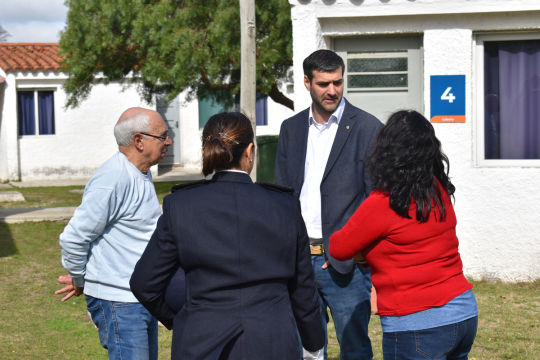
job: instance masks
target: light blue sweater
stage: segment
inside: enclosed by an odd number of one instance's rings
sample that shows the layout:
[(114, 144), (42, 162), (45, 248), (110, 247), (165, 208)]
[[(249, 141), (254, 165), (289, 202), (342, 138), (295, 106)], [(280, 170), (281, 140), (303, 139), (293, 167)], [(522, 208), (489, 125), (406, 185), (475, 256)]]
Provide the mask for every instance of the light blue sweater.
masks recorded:
[(94, 174), (86, 186), (81, 204), (60, 236), (60, 246), (62, 250), (62, 264), (73, 278), (76, 286), (84, 287), (84, 293), (98, 299), (125, 302), (138, 302), (130, 290), (129, 281), (135, 265), (141, 256), (154, 231), (161, 212), (150, 171), (145, 175), (134, 166), (122, 153), (118, 152), (100, 167)]

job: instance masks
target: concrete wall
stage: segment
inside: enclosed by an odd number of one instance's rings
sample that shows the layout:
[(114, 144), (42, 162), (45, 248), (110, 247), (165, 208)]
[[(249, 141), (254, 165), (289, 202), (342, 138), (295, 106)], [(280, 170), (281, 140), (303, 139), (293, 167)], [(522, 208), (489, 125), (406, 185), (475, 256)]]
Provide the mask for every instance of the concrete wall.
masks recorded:
[(187, 168), (202, 168), (201, 141), (201, 137), (202, 133), (199, 129), (199, 115), (198, 100), (187, 101), (186, 92), (179, 95), (180, 111), (180, 135), (182, 164)]
[(16, 109), (8, 104), (16, 104), (16, 83), (14, 74), (9, 73), (5, 76), (4, 90), (0, 89), (1, 96), (0, 105), (4, 105), (0, 109), (1, 116), (0, 121), (0, 181), (13, 180), (17, 180), (20, 178), (19, 159), (19, 147), (17, 133), (17, 122), (12, 120), (16, 118)]
[[(279, 135), (281, 125), (284, 120), (294, 115), (295, 111), (275, 102), (270, 98), (268, 98), (268, 126), (257, 126), (256, 132), (257, 136), (266, 135)], [(283, 85), (281, 90), (285, 95), (294, 101), (294, 93), (293, 86), (289, 85), (289, 86)], [(297, 107), (294, 108), (298, 109)]]
[[(3, 107), (5, 94), (6, 82), (0, 82), (0, 179), (8, 179), (8, 173), (7, 150), (8, 152), (7, 143), (7, 132), (4, 127), (6, 125), (2, 121), (3, 111)], [(4, 81), (7, 76), (4, 71), (0, 67), (0, 77), (4, 79)]]
[[(443, 147), (451, 162), (451, 176), (457, 190), (455, 208), (458, 220), (457, 232), (466, 276), (473, 278), (498, 279), (511, 282), (540, 279), (540, 223), (537, 219), (540, 209), (540, 169), (536, 167), (477, 167), (476, 162), (476, 122), (484, 120), (476, 118), (475, 63), (473, 53), (476, 33), (495, 32), (540, 31), (540, 1), (468, 0), (448, 0), (442, 1), (374, 0), (290, 0), (292, 8), (294, 47), (294, 81), (298, 90), (302, 84), (302, 60), (312, 52), (320, 48), (332, 48), (332, 40), (341, 36), (423, 34), (424, 52), (424, 114), (430, 118), (430, 75), (466, 75), (466, 124), (433, 124)], [(296, 91), (296, 102), (299, 109), (309, 106), (310, 100), (308, 92)]]
[(532, 0), (424, 0), (289, 0), (292, 6), (296, 5), (309, 7), (311, 12), (318, 18), (335, 18), (358, 17), (386, 16), (450, 14), (480, 13), (484, 13), (538, 10), (538, 0)]

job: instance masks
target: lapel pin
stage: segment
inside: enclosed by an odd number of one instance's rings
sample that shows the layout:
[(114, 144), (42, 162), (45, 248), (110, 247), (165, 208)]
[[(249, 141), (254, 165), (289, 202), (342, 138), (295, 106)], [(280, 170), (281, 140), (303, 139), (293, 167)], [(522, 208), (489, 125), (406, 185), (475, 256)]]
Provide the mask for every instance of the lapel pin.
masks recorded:
[(349, 129), (349, 126), (346, 126), (346, 129)]

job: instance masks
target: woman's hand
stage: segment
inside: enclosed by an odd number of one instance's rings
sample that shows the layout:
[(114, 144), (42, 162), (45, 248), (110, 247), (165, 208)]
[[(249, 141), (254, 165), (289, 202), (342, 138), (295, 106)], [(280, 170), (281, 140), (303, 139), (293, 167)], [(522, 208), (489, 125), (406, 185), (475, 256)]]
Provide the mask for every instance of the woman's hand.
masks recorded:
[[(358, 262), (364, 262), (365, 264), (365, 261), (363, 257), (359, 251), (353, 258), (354, 259)], [(328, 260), (322, 265), (322, 269), (326, 269), (331, 265), (329, 260)]]

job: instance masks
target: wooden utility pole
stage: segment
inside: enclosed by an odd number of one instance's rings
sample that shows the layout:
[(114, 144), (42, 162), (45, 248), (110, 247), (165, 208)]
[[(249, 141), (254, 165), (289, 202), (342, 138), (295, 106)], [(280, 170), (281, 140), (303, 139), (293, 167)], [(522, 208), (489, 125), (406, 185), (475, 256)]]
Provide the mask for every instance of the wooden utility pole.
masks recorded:
[[(256, 39), (255, 0), (239, 0), (240, 4), (241, 36), (241, 75), (240, 106), (241, 108), (251, 121), (254, 133), (254, 144), (256, 148), (256, 54)], [(257, 166), (258, 156), (254, 156), (254, 166), (250, 177), (256, 182)]]

